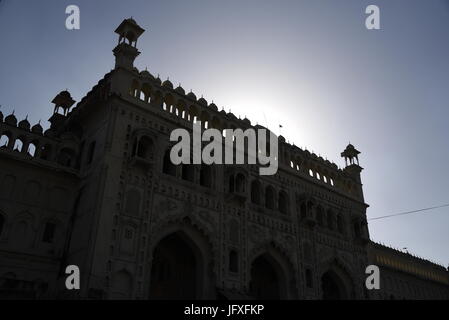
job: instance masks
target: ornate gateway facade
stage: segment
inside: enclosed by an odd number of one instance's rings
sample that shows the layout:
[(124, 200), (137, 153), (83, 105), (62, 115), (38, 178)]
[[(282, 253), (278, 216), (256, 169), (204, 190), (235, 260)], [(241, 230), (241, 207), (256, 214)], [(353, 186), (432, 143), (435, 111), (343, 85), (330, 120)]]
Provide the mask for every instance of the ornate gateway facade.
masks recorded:
[[(169, 156), (169, 134), (176, 128), (192, 129), (193, 122), (200, 121), (205, 128), (258, 128), (249, 121), (219, 110), (216, 105), (172, 85), (168, 80), (163, 82), (146, 71), (138, 72), (133, 63), (140, 53), (136, 47), (137, 40), (144, 31), (133, 19), (126, 19), (116, 29), (120, 39), (114, 50), (116, 65), (75, 107), (69, 92), (63, 91), (52, 100), (55, 106), (50, 128), (44, 132), (40, 124), (31, 126), (27, 119), (18, 122), (13, 114), (4, 117), (0, 112), (0, 293), (2, 298), (180, 299), (244, 299), (248, 298), (281, 299), (346, 299), (391, 298), (393, 291), (369, 292), (365, 286), (365, 268), (372, 263), (389, 268), (388, 281), (407, 271), (387, 265), (381, 254), (391, 249), (370, 243), (360, 174), (362, 170), (358, 162), (358, 151), (350, 144), (342, 153), (347, 165), (344, 169), (314, 154), (287, 143), (283, 137), (279, 137), (279, 170), (275, 176), (261, 176), (256, 165), (172, 165)], [(394, 292), (398, 298), (448, 298), (448, 273), (443, 267), (431, 266), (437, 277), (419, 279), (430, 292), (424, 295)], [(81, 289), (68, 291), (64, 286), (66, 265), (78, 265), (81, 276)], [(415, 273), (404, 278), (415, 283), (422, 274)]]

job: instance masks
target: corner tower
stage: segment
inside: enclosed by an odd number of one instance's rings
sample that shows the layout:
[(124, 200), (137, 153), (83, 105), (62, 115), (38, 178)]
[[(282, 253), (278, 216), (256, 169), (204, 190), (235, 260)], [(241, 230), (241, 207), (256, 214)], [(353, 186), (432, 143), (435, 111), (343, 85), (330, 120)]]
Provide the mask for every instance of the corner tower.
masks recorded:
[(358, 155), (361, 153), (350, 143), (340, 155), (345, 159), (345, 163), (346, 167), (342, 170), (350, 176), (355, 184), (348, 186), (351, 192), (358, 196), (363, 200), (363, 194), (361, 178), (360, 174), (363, 169), (359, 164)]
[(119, 36), (118, 45), (114, 48), (113, 52), (116, 59), (115, 68), (122, 68), (132, 70), (134, 61), (140, 53), (136, 47), (138, 38), (146, 31), (138, 25), (134, 19), (130, 18), (124, 20), (115, 31)]

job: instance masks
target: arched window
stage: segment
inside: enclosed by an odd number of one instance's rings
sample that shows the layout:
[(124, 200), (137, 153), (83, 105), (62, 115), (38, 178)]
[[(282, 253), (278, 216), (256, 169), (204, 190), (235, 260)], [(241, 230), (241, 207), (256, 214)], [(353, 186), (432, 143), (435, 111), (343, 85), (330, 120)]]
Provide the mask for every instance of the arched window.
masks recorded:
[(235, 273), (237, 273), (239, 268), (238, 267), (238, 254), (235, 250), (231, 250), (229, 254), (229, 271)]
[(252, 203), (260, 205), (261, 203), (261, 197), (262, 189), (259, 181), (255, 180), (251, 182), (251, 201)]
[(245, 189), (246, 184), (245, 177), (243, 174), (239, 173), (236, 176), (235, 182), (236, 186), (235, 185), (236, 192), (240, 193), (244, 193), (246, 188)]
[(200, 175), (200, 185), (204, 186), (205, 187), (212, 187), (212, 169), (210, 165), (203, 165), (201, 166)]
[(275, 192), (273, 187), (269, 186), (266, 189), (265, 200), (265, 204), (266, 208), (270, 209), (274, 209), (275, 203)]
[(134, 97), (138, 97), (139, 89), (139, 83), (135, 80), (134, 79), (131, 85), (130, 90), (130, 92), (129, 90), (130, 95)]
[(23, 141), (19, 138), (20, 139), (16, 139), (13, 150), (16, 151), (21, 152), (23, 147)]
[(28, 149), (28, 154), (33, 157), (35, 156), (36, 150), (37, 150), (36, 146), (37, 145), (33, 142), (29, 144)]
[(163, 161), (163, 173), (173, 176), (176, 176), (176, 166), (171, 162), (170, 155), (170, 150), (167, 150), (165, 153)]
[(1, 135), (0, 140), (0, 147), (7, 147), (9, 142), (9, 138), (6, 134), (2, 134), (4, 135)]
[(278, 205), (279, 211), (283, 214), (288, 214), (288, 210), (289, 202), (287, 193), (285, 191), (281, 191), (279, 192)]
[(146, 136), (142, 136), (138, 141), (135, 152), (135, 154), (139, 157), (143, 159), (152, 160), (153, 156), (153, 142), (150, 138)]

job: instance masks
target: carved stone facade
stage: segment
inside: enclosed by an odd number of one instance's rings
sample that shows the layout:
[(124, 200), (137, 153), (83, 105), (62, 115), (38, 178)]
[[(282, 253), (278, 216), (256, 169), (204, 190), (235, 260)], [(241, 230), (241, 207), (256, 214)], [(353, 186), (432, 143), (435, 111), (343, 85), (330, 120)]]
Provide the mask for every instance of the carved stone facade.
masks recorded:
[[(2, 297), (125, 299), (195, 298), (230, 299), (260, 298), (273, 299), (345, 299), (385, 298), (367, 291), (365, 287), (365, 267), (370, 264), (370, 244), (360, 173), (357, 150), (350, 144), (342, 154), (348, 160), (344, 169), (314, 154), (287, 143), (283, 137), (279, 137), (279, 170), (275, 176), (260, 176), (257, 165), (173, 165), (168, 158), (170, 132), (178, 127), (192, 131), (192, 124), (200, 120), (205, 128), (255, 128), (248, 119), (239, 119), (231, 113), (219, 111), (216, 105), (172, 85), (169, 79), (163, 82), (146, 71), (139, 72), (132, 64), (140, 53), (136, 47), (137, 38), (145, 31), (129, 18), (116, 29), (120, 40), (114, 51), (116, 66), (72, 109), (74, 102), (67, 91), (61, 92), (53, 101), (55, 108), (50, 128), (44, 132), (40, 124), (31, 127), (26, 119), (17, 124), (15, 116), (0, 117), (0, 212), (0, 292)], [(81, 270), (81, 289), (76, 291), (65, 290), (65, 266), (74, 264)], [(448, 296), (447, 270), (444, 285), (437, 284), (443, 298)]]

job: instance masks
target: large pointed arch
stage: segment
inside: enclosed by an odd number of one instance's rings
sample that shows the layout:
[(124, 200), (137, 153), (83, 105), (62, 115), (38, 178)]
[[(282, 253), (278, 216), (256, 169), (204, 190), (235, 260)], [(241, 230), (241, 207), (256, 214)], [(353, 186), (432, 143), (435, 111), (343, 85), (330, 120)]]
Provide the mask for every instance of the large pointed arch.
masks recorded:
[(272, 243), (261, 246), (253, 251), (252, 257), (248, 265), (249, 269), (247, 273), (249, 277), (248, 281), (249, 295), (257, 299), (271, 300), (275, 300), (279, 299), (283, 300), (295, 298), (296, 294), (295, 287), (296, 282), (294, 275), (295, 273), (293, 265), (288, 257)]
[(326, 261), (320, 268), (320, 288), (321, 298), (325, 300), (340, 300), (355, 299), (355, 285), (351, 275), (351, 268), (340, 259), (334, 258)]
[(213, 260), (211, 244), (202, 232), (194, 226), (190, 224), (190, 221), (182, 221), (185, 223), (175, 223), (167, 225), (157, 236), (152, 239), (153, 245), (151, 249), (151, 270), (149, 276), (149, 299), (209, 299), (214, 298), (213, 282)]

